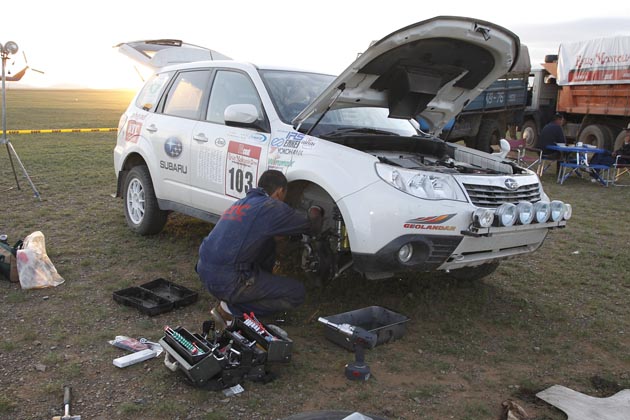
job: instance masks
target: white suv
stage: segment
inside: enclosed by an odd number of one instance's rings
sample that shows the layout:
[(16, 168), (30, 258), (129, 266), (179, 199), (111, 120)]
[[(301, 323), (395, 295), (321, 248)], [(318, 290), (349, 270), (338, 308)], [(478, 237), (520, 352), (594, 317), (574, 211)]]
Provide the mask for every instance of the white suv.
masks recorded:
[[(324, 207), (326, 218), (322, 235), (304, 238), (303, 269), (324, 278), (334, 278), (349, 267), (371, 278), (384, 278), (398, 272), (446, 270), (458, 278), (480, 278), (494, 271), (501, 259), (532, 252), (541, 246), (550, 228), (563, 227), (572, 214), (570, 205), (548, 199), (536, 174), (503, 157), (444, 142), (436, 137), (446, 123), (517, 60), (519, 37), (495, 24), (467, 18), (438, 17), (400, 29), (372, 45), (338, 77), (328, 75), (233, 61), (216, 52), (171, 40), (145, 41), (121, 44), (119, 49), (157, 69), (121, 117), (114, 160), (118, 182), (117, 195), (123, 198), (127, 224), (136, 232), (147, 235), (161, 231), (171, 210), (215, 222), (229, 206), (256, 185), (261, 172), (273, 168), (285, 173), (290, 183), (288, 202), (303, 210), (314, 204)], [(421, 116), (430, 126), (429, 133), (421, 132), (415, 122)]]

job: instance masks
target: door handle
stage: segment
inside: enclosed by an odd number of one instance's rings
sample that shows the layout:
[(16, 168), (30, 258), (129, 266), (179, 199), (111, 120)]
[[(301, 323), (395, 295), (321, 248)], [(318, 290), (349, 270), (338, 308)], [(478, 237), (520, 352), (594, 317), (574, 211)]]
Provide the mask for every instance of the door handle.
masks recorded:
[(146, 128), (147, 131), (152, 133), (157, 132), (158, 129), (157, 128), (155, 125), (156, 124), (152, 124)]
[(200, 142), (208, 142), (208, 139), (204, 133), (200, 133), (193, 136), (193, 139)]

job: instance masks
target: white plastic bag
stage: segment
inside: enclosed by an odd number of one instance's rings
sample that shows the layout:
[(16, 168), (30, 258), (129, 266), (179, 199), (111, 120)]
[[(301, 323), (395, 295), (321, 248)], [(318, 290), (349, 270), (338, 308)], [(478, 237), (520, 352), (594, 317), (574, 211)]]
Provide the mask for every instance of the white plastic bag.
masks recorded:
[(64, 279), (60, 276), (52, 263), (46, 253), (44, 233), (37, 231), (27, 236), (24, 240), (23, 248), (17, 251), (17, 267), (20, 284), (23, 289), (32, 289), (52, 287), (63, 283)]

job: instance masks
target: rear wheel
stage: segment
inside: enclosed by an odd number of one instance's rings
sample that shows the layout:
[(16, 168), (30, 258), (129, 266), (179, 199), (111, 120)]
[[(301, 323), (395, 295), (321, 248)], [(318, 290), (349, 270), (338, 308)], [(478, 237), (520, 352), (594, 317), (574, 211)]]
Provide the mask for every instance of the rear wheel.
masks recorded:
[(125, 201), (124, 207), (126, 220), (128, 225), (132, 230), (141, 235), (150, 235), (158, 233), (162, 230), (166, 222), (168, 213), (160, 209), (158, 205), (148, 168), (143, 165), (134, 167), (130, 170), (125, 180), (123, 197)]
[(621, 130), (621, 131), (616, 137), (613, 146), (612, 151), (616, 151), (620, 149), (624, 144), (624, 140), (626, 135), (626, 131), (625, 130)]
[(491, 274), (499, 267), (500, 263), (498, 262), (492, 262), (473, 267), (465, 267), (460, 269), (450, 270), (449, 276), (459, 281), (468, 281), (470, 282), (479, 280)]
[(502, 137), (501, 131), (498, 122), (495, 120), (483, 120), (480, 125), (476, 141), (476, 148), (483, 151), (487, 152), (491, 152), (491, 145), (498, 145), (499, 141)]
[(526, 146), (531, 148), (536, 146), (538, 142), (538, 131), (536, 123), (532, 120), (528, 120), (523, 124), (522, 129), (522, 137), (526, 142)]
[(598, 148), (605, 149), (609, 150), (612, 144), (612, 132), (607, 126), (598, 124), (592, 124), (583, 129), (580, 133), (578, 137), (578, 142), (582, 142), (584, 144), (588, 144), (596, 146)]

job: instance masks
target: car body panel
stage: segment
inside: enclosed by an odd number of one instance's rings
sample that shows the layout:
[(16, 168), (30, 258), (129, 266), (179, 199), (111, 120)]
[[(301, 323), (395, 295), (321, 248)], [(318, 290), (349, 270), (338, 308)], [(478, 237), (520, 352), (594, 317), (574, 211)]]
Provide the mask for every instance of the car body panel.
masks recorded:
[(127, 42), (118, 44), (114, 46), (121, 53), (135, 61), (154, 70), (160, 69), (166, 66), (182, 63), (210, 60), (231, 60), (228, 56), (207, 48), (185, 43), (179, 40), (169, 39), (162, 39), (158, 40), (150, 40)]
[(520, 43), (518, 37), (508, 30), (488, 22), (472, 19), (452, 17), (437, 17), (408, 26), (389, 35), (372, 45), (330, 84), (328, 88), (293, 120), (294, 126), (299, 126), (310, 116), (323, 113), (330, 107), (361, 106), (376, 106), (389, 108), (392, 118), (417, 119), (420, 115), (429, 125), (429, 132), (436, 133), (469, 102), (501, 75), (506, 73), (517, 59)]

